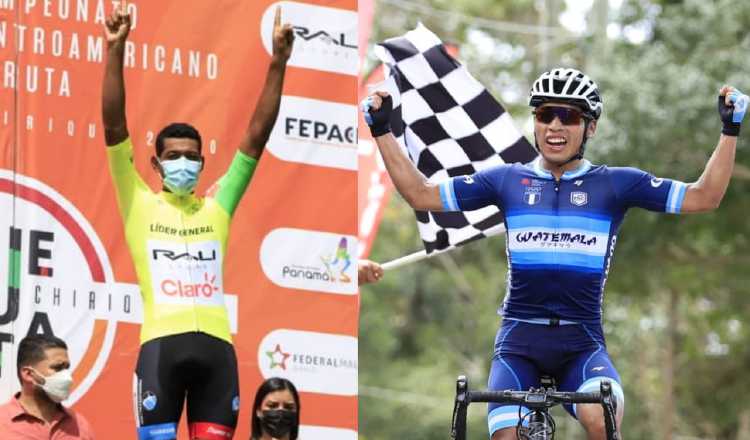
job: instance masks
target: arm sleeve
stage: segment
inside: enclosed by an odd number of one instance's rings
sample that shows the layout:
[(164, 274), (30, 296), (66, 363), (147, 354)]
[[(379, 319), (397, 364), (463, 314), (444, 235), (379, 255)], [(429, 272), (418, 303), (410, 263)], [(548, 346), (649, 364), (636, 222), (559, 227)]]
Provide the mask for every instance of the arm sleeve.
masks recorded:
[(638, 207), (653, 211), (679, 214), (687, 187), (685, 183), (670, 179), (658, 178), (647, 172), (633, 168), (612, 168), (612, 182), (616, 193), (624, 208)]
[(440, 195), (444, 211), (466, 211), (479, 209), (487, 206), (494, 205), (501, 209), (501, 190), (503, 179), (510, 165), (503, 165), (486, 169), (472, 175), (454, 177), (439, 184)]
[(110, 172), (116, 189), (118, 205), (124, 219), (128, 218), (134, 200), (137, 193), (150, 190), (138, 173), (133, 162), (133, 148), (132, 141), (128, 138), (119, 144), (112, 146), (106, 148)]
[(245, 192), (255, 170), (257, 165), (257, 160), (239, 151), (237, 151), (233, 160), (228, 170), (207, 192), (207, 196), (214, 197), (217, 202), (231, 217)]

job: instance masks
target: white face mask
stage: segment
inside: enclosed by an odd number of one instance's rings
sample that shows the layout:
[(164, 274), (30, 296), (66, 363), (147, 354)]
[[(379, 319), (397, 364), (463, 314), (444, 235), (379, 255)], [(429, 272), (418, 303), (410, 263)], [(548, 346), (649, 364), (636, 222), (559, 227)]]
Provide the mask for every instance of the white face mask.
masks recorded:
[(42, 375), (34, 370), (37, 375), (43, 377), (46, 383), (42, 384), (35, 384), (40, 388), (48, 395), (51, 400), (58, 403), (64, 401), (69, 397), (73, 380), (72, 373), (68, 368), (57, 372), (49, 376)]

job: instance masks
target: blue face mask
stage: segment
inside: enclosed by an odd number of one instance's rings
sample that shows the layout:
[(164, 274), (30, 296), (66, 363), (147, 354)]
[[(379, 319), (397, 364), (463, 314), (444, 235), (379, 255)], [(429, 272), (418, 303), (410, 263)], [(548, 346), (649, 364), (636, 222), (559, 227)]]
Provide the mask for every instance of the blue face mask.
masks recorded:
[(183, 156), (178, 159), (161, 161), (160, 162), (163, 172), (163, 185), (176, 195), (185, 195), (190, 194), (196, 185), (202, 167), (202, 163), (199, 161), (190, 160)]

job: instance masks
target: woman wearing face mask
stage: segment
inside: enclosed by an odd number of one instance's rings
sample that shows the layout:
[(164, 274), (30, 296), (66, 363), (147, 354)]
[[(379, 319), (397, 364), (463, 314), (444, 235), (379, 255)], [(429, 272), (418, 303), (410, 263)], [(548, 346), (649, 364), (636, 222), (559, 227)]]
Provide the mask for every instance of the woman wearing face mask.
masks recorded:
[(270, 378), (261, 384), (256, 394), (252, 414), (252, 427), (251, 440), (297, 440), (299, 425), (300, 403), (296, 388), (289, 380), (282, 378)]

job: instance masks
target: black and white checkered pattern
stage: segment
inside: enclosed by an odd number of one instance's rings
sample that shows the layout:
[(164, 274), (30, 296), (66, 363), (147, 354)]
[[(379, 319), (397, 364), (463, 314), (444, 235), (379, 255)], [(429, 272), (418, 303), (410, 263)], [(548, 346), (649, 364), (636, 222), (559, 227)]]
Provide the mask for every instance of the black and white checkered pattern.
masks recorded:
[[(515, 127), (511, 117), (483, 86), (471, 76), (467, 69), (449, 55), (438, 37), (421, 24), (417, 28), (400, 37), (387, 40), (376, 47), (376, 54), (388, 68), (390, 80), (394, 81), (397, 90), (390, 90), (394, 107), (391, 123), (393, 134), (420, 171), (432, 182), (436, 183), (454, 176), (467, 175), (499, 164), (532, 161), (537, 152)], [(494, 206), (473, 211), (437, 213), (416, 211), (420, 234), (427, 252), (445, 249), (494, 234), (503, 227), (501, 214)]]

